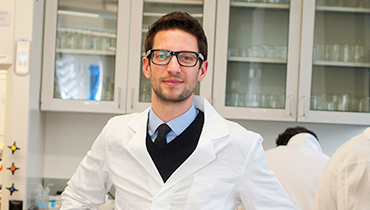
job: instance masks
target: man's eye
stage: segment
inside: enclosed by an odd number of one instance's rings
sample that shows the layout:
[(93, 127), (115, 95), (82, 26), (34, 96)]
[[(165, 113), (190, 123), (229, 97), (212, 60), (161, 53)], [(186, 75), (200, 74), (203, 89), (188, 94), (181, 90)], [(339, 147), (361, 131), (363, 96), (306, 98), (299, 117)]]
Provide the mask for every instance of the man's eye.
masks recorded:
[(163, 54), (159, 54), (156, 56), (157, 58), (162, 60), (167, 59), (168, 55), (168, 53), (161, 53)]

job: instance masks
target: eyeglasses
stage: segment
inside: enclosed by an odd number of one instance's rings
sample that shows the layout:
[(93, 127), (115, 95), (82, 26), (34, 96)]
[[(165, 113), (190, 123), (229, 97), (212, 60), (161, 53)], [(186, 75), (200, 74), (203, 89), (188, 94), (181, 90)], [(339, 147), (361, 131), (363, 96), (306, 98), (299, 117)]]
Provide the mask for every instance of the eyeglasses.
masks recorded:
[(180, 51), (174, 52), (167, 50), (153, 49), (155, 50), (148, 50), (146, 56), (151, 59), (153, 64), (160, 65), (168, 65), (172, 59), (173, 55), (175, 55), (180, 66), (189, 67), (193, 67), (197, 64), (199, 57), (204, 62), (204, 58), (202, 54), (200, 53), (189, 51)]

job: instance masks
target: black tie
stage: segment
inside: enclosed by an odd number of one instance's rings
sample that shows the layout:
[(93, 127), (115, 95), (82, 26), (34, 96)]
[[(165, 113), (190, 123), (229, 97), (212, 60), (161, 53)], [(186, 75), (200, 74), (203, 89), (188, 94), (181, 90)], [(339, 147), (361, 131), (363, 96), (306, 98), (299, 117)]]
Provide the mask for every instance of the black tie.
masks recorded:
[(164, 123), (165, 124), (161, 124), (158, 128), (158, 135), (154, 142), (158, 147), (162, 147), (166, 145), (167, 145), (166, 139), (166, 135), (168, 134), (171, 129), (168, 125)]

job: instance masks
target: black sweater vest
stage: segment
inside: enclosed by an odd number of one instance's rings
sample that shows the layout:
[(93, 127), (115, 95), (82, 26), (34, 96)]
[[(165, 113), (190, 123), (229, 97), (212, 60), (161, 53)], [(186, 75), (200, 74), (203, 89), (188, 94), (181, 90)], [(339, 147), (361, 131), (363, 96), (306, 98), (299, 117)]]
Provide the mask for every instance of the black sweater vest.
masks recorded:
[(154, 144), (147, 131), (146, 146), (148, 151), (152, 159), (164, 182), (166, 182), (171, 175), (194, 151), (198, 143), (202, 130), (204, 122), (204, 113), (200, 109), (197, 116), (191, 124), (178, 136), (163, 148), (160, 148)]

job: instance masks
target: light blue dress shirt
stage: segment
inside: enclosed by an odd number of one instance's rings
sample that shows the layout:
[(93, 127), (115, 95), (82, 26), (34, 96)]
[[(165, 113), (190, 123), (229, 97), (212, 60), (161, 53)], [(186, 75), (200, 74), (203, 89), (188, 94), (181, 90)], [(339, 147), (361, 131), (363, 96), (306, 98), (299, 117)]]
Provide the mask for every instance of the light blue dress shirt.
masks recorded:
[[(166, 138), (167, 142), (168, 143), (175, 139), (178, 136), (193, 122), (197, 115), (199, 111), (195, 108), (194, 104), (192, 104), (188, 111), (176, 118), (168, 122), (167, 124), (171, 129), (171, 131), (167, 134)], [(153, 143), (158, 134), (157, 128), (162, 124), (165, 123), (152, 111), (151, 107), (149, 111), (148, 126), (148, 133), (153, 141)]]

